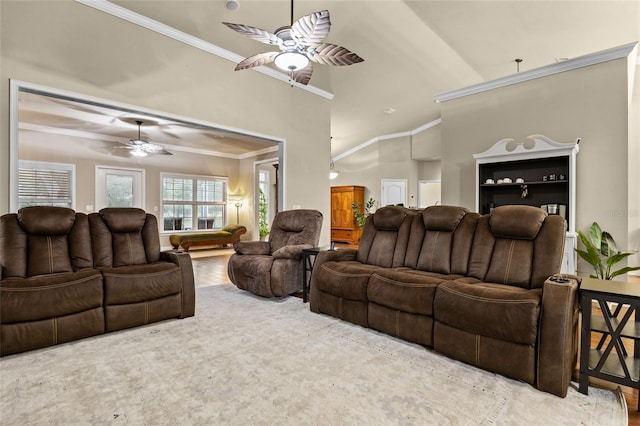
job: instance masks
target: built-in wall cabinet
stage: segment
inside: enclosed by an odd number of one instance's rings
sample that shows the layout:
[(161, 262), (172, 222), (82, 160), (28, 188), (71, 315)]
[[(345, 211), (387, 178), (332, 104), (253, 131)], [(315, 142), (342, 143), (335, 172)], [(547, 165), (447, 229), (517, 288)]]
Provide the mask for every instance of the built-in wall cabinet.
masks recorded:
[(476, 165), (476, 203), (477, 211), (482, 214), (488, 213), (497, 206), (511, 204), (536, 206), (552, 214), (562, 215), (567, 221), (567, 228), (562, 273), (576, 274), (576, 257), (575, 250), (577, 242), (577, 236), (575, 232), (576, 156), (579, 150), (578, 143), (559, 143), (541, 135), (531, 135), (522, 143), (509, 138), (500, 140), (485, 152), (474, 154)]

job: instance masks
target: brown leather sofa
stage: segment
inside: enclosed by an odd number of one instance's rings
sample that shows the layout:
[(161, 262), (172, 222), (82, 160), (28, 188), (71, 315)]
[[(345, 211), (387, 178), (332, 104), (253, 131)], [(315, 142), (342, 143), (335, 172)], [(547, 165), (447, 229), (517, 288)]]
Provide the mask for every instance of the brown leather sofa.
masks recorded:
[(194, 315), (195, 293), (192, 264), (188, 254), (176, 252), (160, 252), (158, 228), (155, 217), (139, 209), (105, 209), (98, 213), (88, 215), (65, 208), (37, 206), (23, 208), (16, 214), (5, 214), (0, 219), (0, 355), (6, 355), (71, 341), (90, 336), (170, 318), (182, 318)]
[(367, 219), (358, 250), (323, 251), (317, 257), (312, 276), (310, 306), (311, 311), (327, 314), (429, 347), (448, 356), (490, 371), (535, 385), (538, 389), (565, 397), (577, 357), (577, 280), (571, 279), (561, 282), (555, 278), (562, 261), (566, 222), (561, 216), (550, 216), (539, 208), (527, 206), (500, 206), (484, 217), (456, 206), (433, 206), (417, 212), (398, 207), (383, 207)]

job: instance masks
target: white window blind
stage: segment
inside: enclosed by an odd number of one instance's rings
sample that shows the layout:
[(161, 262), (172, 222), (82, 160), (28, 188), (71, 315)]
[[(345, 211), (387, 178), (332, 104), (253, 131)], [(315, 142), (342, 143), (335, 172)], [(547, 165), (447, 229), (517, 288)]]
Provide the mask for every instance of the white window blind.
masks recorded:
[(27, 206), (38, 205), (59, 206), (73, 208), (74, 184), (75, 166), (70, 164), (39, 162), (25, 161), (21, 161), (19, 166), (18, 181), (18, 207), (21, 208)]

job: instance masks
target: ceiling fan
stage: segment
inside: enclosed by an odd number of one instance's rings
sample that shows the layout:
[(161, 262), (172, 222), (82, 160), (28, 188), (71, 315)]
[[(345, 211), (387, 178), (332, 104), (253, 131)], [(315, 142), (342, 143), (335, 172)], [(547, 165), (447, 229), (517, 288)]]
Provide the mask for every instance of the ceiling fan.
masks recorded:
[(290, 79), (304, 85), (309, 83), (313, 70), (311, 62), (315, 62), (320, 64), (341, 66), (350, 65), (365, 61), (361, 57), (345, 48), (334, 44), (323, 43), (324, 38), (328, 35), (331, 26), (329, 10), (324, 10), (306, 15), (294, 22), (293, 17), (293, 0), (291, 0), (291, 25), (278, 28), (272, 33), (252, 26), (223, 22), (228, 27), (252, 39), (266, 44), (278, 46), (280, 51), (274, 51), (257, 54), (246, 58), (236, 65), (236, 71), (268, 64), (274, 62), (277, 67), (289, 73)]
[(141, 139), (141, 126), (143, 123), (143, 121), (137, 120), (135, 122), (138, 127), (138, 135), (136, 139), (131, 139), (123, 144), (127, 145), (124, 148), (130, 149), (130, 155), (138, 157), (144, 157), (148, 155), (174, 155), (165, 149), (162, 145), (154, 143)]

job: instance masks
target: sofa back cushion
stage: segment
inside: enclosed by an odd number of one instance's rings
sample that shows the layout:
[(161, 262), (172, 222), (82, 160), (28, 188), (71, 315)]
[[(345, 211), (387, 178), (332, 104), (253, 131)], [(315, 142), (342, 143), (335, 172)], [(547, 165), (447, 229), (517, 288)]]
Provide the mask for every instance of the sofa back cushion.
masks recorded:
[(430, 206), (414, 217), (411, 229), (411, 234), (404, 265), (416, 269), (444, 274), (457, 274), (464, 275), (467, 271), (468, 261), (475, 229), (479, 215), (469, 212), (465, 207), (451, 206)]
[(77, 213), (68, 208), (45, 206), (30, 206), (19, 210), (18, 214), (7, 214), (2, 217), (0, 228), (0, 262), (2, 263), (4, 276), (25, 277), (47, 274), (69, 272), (81, 269), (94, 267), (90, 247), (90, 237), (87, 216), (82, 213)]
[(548, 216), (546, 212), (536, 207), (528, 206), (502, 206), (494, 209), (491, 213), (480, 218), (477, 226), (470, 258), (468, 275), (483, 281), (516, 286), (529, 289), (541, 288), (548, 277), (560, 271), (563, 254), (566, 226), (566, 221), (561, 216)]
[(359, 244), (356, 260), (362, 263), (388, 267), (395, 267), (403, 265), (410, 233), (413, 214), (410, 210), (399, 206), (387, 206), (379, 209), (367, 218)]
[(129, 265), (136, 265), (150, 263), (159, 260), (160, 254), (159, 233), (155, 216), (148, 214), (142, 209), (132, 208), (106, 208), (98, 212), (89, 215), (92, 243), (92, 249), (96, 267), (117, 267)]
[(279, 212), (275, 216), (270, 230), (269, 237), (270, 248), (272, 253), (281, 248), (290, 245), (301, 245), (306, 244), (314, 247), (318, 246), (321, 230), (323, 217), (322, 213), (316, 210), (304, 209), (291, 210)]

